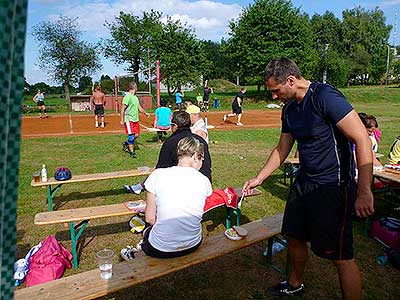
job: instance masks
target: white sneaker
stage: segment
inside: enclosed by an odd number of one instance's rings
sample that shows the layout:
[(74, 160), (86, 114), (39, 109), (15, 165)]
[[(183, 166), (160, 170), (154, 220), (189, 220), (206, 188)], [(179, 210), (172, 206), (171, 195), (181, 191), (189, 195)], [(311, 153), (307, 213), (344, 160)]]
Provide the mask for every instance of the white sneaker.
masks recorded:
[(237, 126), (242, 126), (244, 125), (240, 122), (236, 123)]
[(225, 123), (227, 119), (227, 115), (224, 115), (223, 120)]
[(101, 126), (103, 129), (105, 126), (103, 122)]
[(96, 129), (97, 127), (98, 129), (98, 125), (99, 126), (97, 122), (95, 124)]
[(142, 247), (141, 247), (143, 243), (143, 239), (141, 240), (137, 243), (136, 248), (138, 251), (142, 250)]
[(128, 245), (128, 246), (122, 249), (120, 253), (122, 258), (127, 261), (131, 260), (135, 258), (135, 253), (139, 251), (134, 247), (130, 245)]

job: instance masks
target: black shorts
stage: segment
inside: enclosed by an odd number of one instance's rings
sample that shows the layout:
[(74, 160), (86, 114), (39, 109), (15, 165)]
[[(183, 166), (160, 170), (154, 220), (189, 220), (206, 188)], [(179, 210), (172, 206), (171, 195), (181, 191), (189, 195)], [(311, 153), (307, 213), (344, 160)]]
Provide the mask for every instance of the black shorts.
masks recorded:
[(242, 113), (242, 109), (238, 104), (236, 100), (235, 99), (232, 103), (232, 112), (235, 114), (240, 114)]
[(44, 101), (38, 101), (37, 104), (37, 106), (44, 106), (45, 105)]
[(99, 105), (95, 104), (95, 107), (94, 114), (102, 117), (104, 116), (104, 105), (99, 104), (101, 105)]
[(151, 226), (147, 228), (146, 227), (143, 238), (143, 242), (141, 246), (142, 249), (145, 254), (152, 257), (163, 258), (171, 258), (183, 256), (191, 253), (195, 251), (200, 246), (202, 241), (201, 241), (196, 245), (188, 249), (183, 250), (174, 252), (167, 252), (161, 251), (153, 247), (150, 243), (148, 239), (149, 239), (150, 232), (152, 228), (152, 226)]
[(324, 258), (332, 260), (348, 260), (353, 259), (353, 245), (352, 222), (351, 217), (356, 197), (357, 191), (355, 183), (339, 186), (319, 185), (315, 183), (306, 182), (301, 184), (296, 180), (292, 186), (289, 193), (284, 215), (282, 230), (283, 235), (289, 237), (306, 242), (310, 242), (312, 251), (318, 256)]

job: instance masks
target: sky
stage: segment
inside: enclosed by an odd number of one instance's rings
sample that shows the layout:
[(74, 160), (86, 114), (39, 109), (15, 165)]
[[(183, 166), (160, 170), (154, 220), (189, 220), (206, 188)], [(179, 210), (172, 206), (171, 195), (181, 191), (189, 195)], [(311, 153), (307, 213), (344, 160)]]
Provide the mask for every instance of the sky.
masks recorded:
[[(196, 36), (200, 39), (219, 41), (223, 38), (229, 38), (229, 21), (238, 19), (242, 10), (252, 4), (254, 0), (28, 0), (28, 21), (25, 54), (25, 76), (29, 84), (40, 82), (45, 82), (52, 85), (57, 83), (52, 82), (45, 70), (41, 70), (38, 65), (38, 44), (32, 36), (32, 27), (43, 21), (51, 21), (62, 15), (73, 18), (78, 17), (79, 30), (83, 33), (82, 39), (89, 42), (95, 42), (101, 39), (109, 37), (109, 32), (104, 25), (106, 20), (110, 22), (122, 11), (136, 15), (141, 16), (143, 11), (156, 10), (162, 12), (164, 16), (168, 15), (192, 27), (195, 31)], [(337, 0), (333, 1), (313, 0), (292, 0), (293, 5), (310, 16), (330, 11), (340, 18), (343, 10), (360, 6), (369, 10), (378, 7), (384, 12), (387, 24), (395, 25), (397, 13), (398, 30), (400, 25), (400, 0)], [(97, 81), (103, 73), (110, 76), (127, 74), (123, 66), (117, 66), (109, 59), (101, 58), (102, 69), (91, 76)], [(390, 43), (398, 45), (400, 38), (399, 30), (395, 42), (392, 29)]]

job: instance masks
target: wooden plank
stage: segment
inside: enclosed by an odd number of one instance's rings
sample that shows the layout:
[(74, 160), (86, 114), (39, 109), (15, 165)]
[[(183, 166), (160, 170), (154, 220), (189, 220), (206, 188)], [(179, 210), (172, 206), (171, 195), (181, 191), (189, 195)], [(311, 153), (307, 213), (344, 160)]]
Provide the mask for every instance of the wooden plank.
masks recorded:
[(292, 157), (294, 158), (287, 158), (284, 162), (284, 164), (291, 164), (298, 165), (300, 164), (299, 159), (300, 158), (296, 158)]
[(154, 171), (154, 168), (150, 168), (146, 171), (140, 171), (136, 169), (132, 170), (118, 171), (114, 172), (102, 173), (91, 174), (77, 175), (73, 175), (71, 179), (64, 181), (59, 181), (53, 178), (49, 178), (48, 182), (37, 182), (31, 181), (31, 186), (44, 186), (62, 184), (67, 184), (81, 182), (85, 182), (101, 180), (112, 179), (131, 177), (140, 176), (145, 176), (151, 174), (152, 171)]
[(168, 130), (162, 129), (151, 127), (145, 129), (149, 132), (155, 133), (153, 132), (169, 132), (172, 130), (170, 129), (166, 129)]
[[(245, 197), (249, 197), (254, 196), (261, 194), (261, 191), (259, 189), (256, 188), (252, 189), (252, 190), (251, 194), (245, 196)], [(242, 188), (240, 188), (236, 187), (235, 189), (234, 187), (235, 193), (238, 195), (239, 199), (242, 195)]]
[(375, 177), (384, 179), (399, 183), (400, 183), (400, 173), (395, 171), (396, 170), (383, 169), (385, 170), (377, 171), (373, 171), (373, 174)]
[(384, 157), (384, 155), (380, 153), (375, 153), (376, 158), (378, 159)]
[(248, 246), (271, 237), (280, 233), (283, 214), (273, 216), (242, 225), (242, 226), (248, 230), (248, 236), (238, 241), (232, 241), (227, 239), (223, 233), (205, 238), (200, 248), (190, 255), (169, 259), (159, 259), (146, 256), (135, 259), (131, 261), (118, 263), (113, 266), (113, 275), (111, 279), (107, 280), (102, 280), (98, 269), (93, 270), (70, 276), (28, 288), (16, 290), (14, 296), (14, 300), (31, 299), (39, 300), (46, 299), (61, 299), (65, 300), (80, 299), (93, 299), (151, 280), (212, 259)]
[(128, 209), (122, 202), (118, 204), (107, 205), (92, 207), (87, 207), (74, 209), (70, 209), (57, 211), (52, 211), (44, 212), (36, 214), (34, 221), (35, 225), (44, 225), (61, 223), (74, 222), (85, 220), (97, 219), (98, 218), (119, 216), (128, 215), (133, 215), (136, 213)]

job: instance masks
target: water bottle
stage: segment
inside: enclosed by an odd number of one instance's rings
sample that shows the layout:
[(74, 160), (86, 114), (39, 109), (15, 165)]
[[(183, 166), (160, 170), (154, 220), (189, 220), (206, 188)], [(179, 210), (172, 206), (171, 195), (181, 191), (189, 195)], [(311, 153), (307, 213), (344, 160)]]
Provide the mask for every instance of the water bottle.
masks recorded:
[(47, 177), (47, 171), (45, 166), (43, 163), (41, 171), (41, 181), (43, 182), (47, 182), (48, 178)]
[[(273, 244), (272, 249), (272, 255), (275, 255), (276, 253), (281, 251), (284, 250), (285, 246), (280, 243), (275, 241)], [(267, 256), (268, 250), (268, 248), (266, 248), (263, 254), (265, 256)]]

